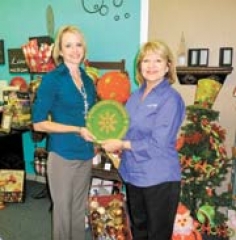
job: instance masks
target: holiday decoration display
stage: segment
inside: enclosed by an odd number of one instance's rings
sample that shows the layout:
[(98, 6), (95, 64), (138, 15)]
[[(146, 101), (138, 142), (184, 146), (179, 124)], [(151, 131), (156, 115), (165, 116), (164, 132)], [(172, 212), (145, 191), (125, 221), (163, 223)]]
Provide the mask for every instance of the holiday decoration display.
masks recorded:
[(125, 103), (130, 95), (131, 88), (129, 79), (127, 75), (127, 74), (121, 72), (115, 71), (110, 71), (101, 76), (97, 82), (97, 92), (100, 99), (105, 100), (115, 100), (121, 103)]
[(181, 202), (178, 206), (177, 213), (175, 219), (173, 233), (172, 240), (202, 240), (202, 238), (201, 234), (197, 231), (197, 227), (198, 223), (192, 218), (190, 214), (190, 210), (184, 205)]
[(23, 53), (25, 57), (26, 63), (30, 70), (30, 72), (47, 72), (55, 68), (55, 65), (51, 55), (52, 55), (53, 44), (50, 45), (46, 43), (42, 43), (39, 47), (37, 39), (33, 39), (29, 41), (29, 42), (22, 46)]
[(196, 94), (195, 95), (195, 100), (194, 104), (200, 107), (207, 108), (211, 108), (222, 86), (223, 85), (219, 82), (215, 80), (211, 79), (202, 79), (198, 81)]
[[(100, 170), (105, 179), (111, 179), (113, 181), (121, 181), (121, 180), (117, 172), (112, 168), (118, 168), (120, 161), (120, 157), (119, 153), (109, 153), (100, 148), (100, 141), (107, 139), (120, 139), (124, 137), (129, 125), (129, 118), (124, 105), (130, 94), (130, 84), (128, 76), (124, 72), (124, 59), (120, 62), (90, 62), (86, 59), (84, 63), (86, 73), (92, 78), (96, 88), (98, 97), (97, 102), (89, 111), (86, 118), (86, 127), (92, 132), (95, 137), (95, 145), (97, 154), (95, 158), (93, 158), (93, 164), (100, 166), (93, 169)], [(93, 187), (91, 193), (94, 193), (89, 205), (90, 210), (88, 218), (91, 228), (93, 239), (108, 239), (131, 240), (132, 238), (129, 223), (126, 212), (126, 207), (123, 208), (123, 194), (121, 194), (121, 190), (114, 186), (108, 193), (106, 192), (97, 191), (97, 187)], [(110, 71), (101, 76), (100, 75), (100, 69), (106, 71), (106, 69), (118, 69), (121, 71)]]
[(177, 141), (176, 148), (178, 150), (182, 169), (181, 201), (190, 211), (193, 218), (199, 223), (198, 230), (202, 235), (213, 235), (219, 239), (228, 239), (231, 231), (227, 225), (227, 217), (224, 211), (219, 211), (223, 208), (232, 208), (232, 192), (228, 189), (220, 191), (215, 191), (226, 179), (227, 174), (231, 165), (231, 161), (228, 157), (224, 143), (226, 136), (226, 131), (218, 124), (219, 112), (212, 109), (215, 100), (221, 88), (221, 84), (212, 79), (201, 79), (198, 83), (194, 105), (187, 106), (186, 111), (186, 123), (182, 126), (180, 135)]
[(108, 195), (99, 195), (90, 197), (89, 202), (89, 217), (92, 231), (93, 239), (101, 239), (132, 240), (128, 218), (125, 207), (124, 200), (124, 195), (120, 193), (116, 194)]

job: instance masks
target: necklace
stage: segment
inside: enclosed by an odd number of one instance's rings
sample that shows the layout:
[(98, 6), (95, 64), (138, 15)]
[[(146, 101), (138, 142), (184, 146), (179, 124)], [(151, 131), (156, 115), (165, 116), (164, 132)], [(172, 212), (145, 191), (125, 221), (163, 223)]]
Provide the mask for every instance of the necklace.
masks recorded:
[(78, 88), (80, 93), (82, 96), (84, 103), (84, 115), (86, 118), (88, 111), (89, 105), (87, 99), (87, 94), (85, 89), (82, 83), (81, 88)]
[[(75, 85), (79, 91), (79, 92), (81, 95), (83, 99), (84, 105), (84, 112), (83, 112), (85, 117), (87, 116), (89, 105), (87, 99), (87, 94), (82, 81), (80, 78), (81, 77), (76, 76), (73, 76), (72, 74), (72, 79)], [(80, 74), (78, 75), (80, 76)]]

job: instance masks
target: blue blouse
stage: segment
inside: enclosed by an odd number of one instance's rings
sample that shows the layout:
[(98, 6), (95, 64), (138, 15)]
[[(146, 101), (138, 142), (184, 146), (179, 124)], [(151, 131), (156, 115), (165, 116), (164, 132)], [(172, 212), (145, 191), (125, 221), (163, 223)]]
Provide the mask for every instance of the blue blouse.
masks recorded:
[[(35, 123), (47, 120), (49, 115), (50, 115), (53, 121), (68, 125), (81, 126), (85, 126), (85, 117), (84, 113), (85, 109), (83, 97), (72, 80), (68, 69), (65, 64), (60, 64), (57, 68), (43, 76), (42, 81), (37, 92), (36, 98), (32, 110), (32, 121)], [(94, 155), (94, 151), (93, 144), (86, 141), (76, 133), (50, 133), (48, 143), (48, 151), (52, 151), (69, 160), (90, 160)], [(96, 98), (95, 86), (93, 82), (81, 67), (80, 69), (81, 77), (87, 96), (87, 100), (89, 105), (89, 109), (95, 104)]]
[(175, 147), (178, 131), (185, 117), (185, 105), (180, 95), (175, 89), (171, 87), (167, 80), (165, 79), (151, 91), (143, 101), (141, 99), (145, 89), (145, 85), (133, 93), (128, 101), (127, 100), (126, 106), (130, 119), (130, 126), (125, 138), (126, 139), (131, 141), (132, 149), (123, 151), (121, 158), (122, 158), (119, 171), (124, 181), (140, 187), (146, 187), (170, 181), (180, 181), (181, 177), (181, 170), (177, 151), (176, 151)]

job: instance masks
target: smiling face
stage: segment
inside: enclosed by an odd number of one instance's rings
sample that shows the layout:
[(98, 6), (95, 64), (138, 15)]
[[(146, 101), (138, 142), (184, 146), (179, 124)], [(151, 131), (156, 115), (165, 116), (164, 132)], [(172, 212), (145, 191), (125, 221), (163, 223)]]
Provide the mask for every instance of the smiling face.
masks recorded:
[(163, 42), (159, 40), (160, 41), (150, 41), (146, 43), (141, 47), (136, 56), (136, 65), (135, 69), (136, 73), (136, 78), (137, 82), (141, 85), (145, 82), (148, 84), (154, 84), (159, 82), (165, 77), (171, 85), (175, 82), (177, 77), (176, 72), (176, 68), (174, 62), (174, 58), (172, 53), (169, 47)]
[(150, 84), (152, 85), (162, 81), (164, 78), (169, 69), (168, 65), (167, 60), (162, 57), (159, 51), (148, 51), (144, 56), (141, 62), (140, 67), (141, 73), (143, 77), (146, 81), (148, 85)]
[(82, 36), (78, 33), (74, 32), (65, 32), (62, 37), (61, 41), (60, 52), (60, 56), (62, 57), (65, 64), (71, 66), (80, 64), (84, 58), (85, 53), (85, 49)]

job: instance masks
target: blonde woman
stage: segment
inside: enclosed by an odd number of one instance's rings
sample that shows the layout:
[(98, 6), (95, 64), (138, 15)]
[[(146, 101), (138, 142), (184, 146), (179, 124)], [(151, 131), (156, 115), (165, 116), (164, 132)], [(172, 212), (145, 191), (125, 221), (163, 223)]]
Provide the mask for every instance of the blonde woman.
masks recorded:
[(181, 171), (177, 152), (175, 146), (178, 131), (185, 117), (185, 105), (179, 93), (170, 85), (176, 81), (176, 71), (172, 53), (167, 45), (161, 41), (151, 41), (144, 44), (139, 51), (136, 60), (136, 66), (137, 80), (140, 86), (131, 96), (125, 105), (130, 118), (130, 125), (127, 134), (123, 140), (112, 139), (103, 142), (103, 148), (107, 151), (122, 151), (121, 160), (119, 171), (123, 179), (126, 184), (128, 207), (130, 214), (132, 232), (134, 240), (170, 240), (172, 235), (174, 221), (180, 194), (180, 189)]
[[(59, 29), (55, 42), (53, 53), (53, 57), (57, 67), (52, 71), (44, 75), (36, 96), (33, 107), (33, 124), (34, 130), (48, 133), (49, 136), (48, 145), (49, 156), (48, 161), (48, 175), (49, 187), (53, 203), (53, 240), (72, 240), (85, 239), (85, 224), (84, 219), (90, 179), (92, 158), (94, 157), (94, 150), (92, 142), (95, 139), (85, 126), (85, 122), (86, 116), (89, 110), (94, 104), (96, 99), (95, 88), (92, 81), (81, 66), (85, 57), (86, 51), (86, 44), (82, 33), (76, 26), (64, 26)], [(50, 114), (51, 120), (47, 120)]]

